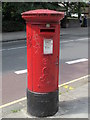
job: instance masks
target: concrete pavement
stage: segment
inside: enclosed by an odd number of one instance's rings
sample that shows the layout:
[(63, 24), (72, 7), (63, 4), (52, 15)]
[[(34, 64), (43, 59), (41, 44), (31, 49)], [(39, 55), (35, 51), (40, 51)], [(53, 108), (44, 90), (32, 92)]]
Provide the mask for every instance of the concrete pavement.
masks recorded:
[[(53, 116), (47, 118), (88, 118), (88, 78), (84, 78), (86, 79), (82, 79), (75, 82), (69, 83), (71, 84), (62, 85), (59, 90), (59, 111)], [(2, 118), (34, 118), (36, 117), (27, 114), (27, 107), (26, 102), (27, 104), (26, 100), (24, 100), (22, 101), (17, 103), (3, 108), (2, 111)]]

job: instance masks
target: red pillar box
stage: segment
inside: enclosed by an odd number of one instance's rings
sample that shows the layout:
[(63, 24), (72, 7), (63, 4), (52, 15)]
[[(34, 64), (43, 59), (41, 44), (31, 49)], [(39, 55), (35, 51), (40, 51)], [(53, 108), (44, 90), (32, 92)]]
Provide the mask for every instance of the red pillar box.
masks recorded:
[(27, 110), (30, 114), (35, 116), (42, 117), (53, 115), (58, 111), (58, 89), (59, 71), (59, 54), (60, 36), (60, 20), (64, 17), (64, 13), (51, 10), (47, 10), (41, 9), (39, 10), (35, 10), (29, 11), (22, 13), (22, 18), (26, 20), (27, 39), (27, 73), (28, 77), (27, 88)]

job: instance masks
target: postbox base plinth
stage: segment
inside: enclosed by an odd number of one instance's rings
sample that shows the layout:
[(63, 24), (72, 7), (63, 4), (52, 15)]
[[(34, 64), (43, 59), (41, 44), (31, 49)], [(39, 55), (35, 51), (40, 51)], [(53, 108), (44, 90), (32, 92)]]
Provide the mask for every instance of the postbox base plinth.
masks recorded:
[(37, 117), (45, 117), (54, 115), (58, 110), (58, 90), (54, 92), (44, 93), (30, 92), (32, 91), (27, 90), (27, 110), (28, 114), (30, 114)]

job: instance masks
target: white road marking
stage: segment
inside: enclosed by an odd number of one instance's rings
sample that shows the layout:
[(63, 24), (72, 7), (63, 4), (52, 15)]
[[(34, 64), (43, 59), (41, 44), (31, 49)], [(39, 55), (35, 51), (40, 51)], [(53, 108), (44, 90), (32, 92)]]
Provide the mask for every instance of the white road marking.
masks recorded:
[(61, 41), (61, 43), (65, 43), (72, 42), (81, 41), (88, 40), (88, 38), (80, 38), (82, 39), (73, 40), (65, 41)]
[(82, 59), (81, 59), (70, 61), (64, 63), (71, 64), (78, 63), (88, 61), (88, 59), (84, 58)]
[(7, 49), (0, 49), (0, 53), (1, 52), (5, 50)]
[(22, 47), (17, 47), (13, 48), (5, 49), (0, 50), (0, 52), (5, 51), (9, 50), (7, 51), (12, 50), (25, 48), (28, 46), (20, 46)]
[[(71, 64), (78, 63), (88, 61), (88, 59), (84, 58), (82, 59), (81, 59), (70, 61), (64, 63)], [(22, 74), (27, 73), (27, 69), (23, 69), (25, 70), (20, 70), (13, 72), (16, 74)]]
[(12, 50), (24, 48), (27, 46), (21, 46), (23, 47), (18, 47), (6, 49), (8, 50)]
[(22, 41), (26, 41), (26, 38), (21, 38), (23, 39), (12, 40), (8, 41), (8, 40), (3, 43), (9, 42), (7, 43), (14, 43)]
[(23, 70), (16, 71), (13, 73), (17, 74), (20, 74), (27, 73), (27, 69), (25, 69)]
[[(87, 38), (82, 38), (78, 39), (72, 40), (63, 41), (63, 40), (60, 42), (61, 44), (64, 43), (74, 42), (79, 41), (84, 41), (89, 39)], [(17, 47), (13, 48), (5, 49), (0, 50), (0, 52), (10, 50), (20, 49), (28, 47), (26, 46), (20, 46), (22, 47)]]

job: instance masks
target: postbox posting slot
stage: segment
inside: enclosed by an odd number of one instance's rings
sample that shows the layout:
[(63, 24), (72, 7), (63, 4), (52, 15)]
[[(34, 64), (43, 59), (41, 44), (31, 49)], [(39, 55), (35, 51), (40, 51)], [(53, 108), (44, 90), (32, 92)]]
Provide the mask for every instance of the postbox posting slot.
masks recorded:
[(55, 27), (45, 28), (47, 27), (40, 27), (40, 31), (39, 29), (40, 34), (42, 34), (46, 35), (47, 32), (47, 35), (51, 35), (55, 34)]
[(40, 29), (40, 32), (55, 32), (55, 29)]

